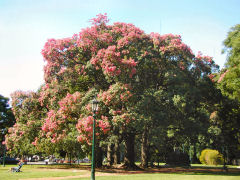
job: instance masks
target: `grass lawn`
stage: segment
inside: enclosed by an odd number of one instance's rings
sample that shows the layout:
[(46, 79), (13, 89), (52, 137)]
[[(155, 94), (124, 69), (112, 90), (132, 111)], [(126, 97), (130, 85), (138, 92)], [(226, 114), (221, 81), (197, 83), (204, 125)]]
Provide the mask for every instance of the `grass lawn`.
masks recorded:
[(87, 171), (80, 171), (77, 169), (59, 169), (59, 166), (58, 169), (57, 169), (53, 167), (49, 168), (44, 168), (47, 166), (33, 165), (23, 165), (23, 166), (20, 173), (16, 173), (8, 172), (8, 171), (11, 167), (15, 167), (18, 165), (6, 165), (6, 167), (0, 167), (0, 180), (14, 180), (31, 178), (35, 178), (52, 177), (56, 177), (75, 176), (81, 175), (89, 172)]
[[(240, 176), (230, 176), (232, 175), (226, 176), (222, 175), (218, 175), (194, 174), (172, 174), (159, 173), (155, 174), (140, 174), (130, 175), (112, 176), (103, 177), (105, 176), (97, 177), (95, 178), (98, 180), (239, 180), (240, 178)], [(80, 178), (78, 179), (85, 180), (89, 180), (89, 178)], [(73, 179), (65, 179), (68, 180), (75, 180)]]
[[(182, 171), (173, 171), (176, 169), (167, 169), (161, 168), (156, 170), (161, 170), (152, 173), (154, 171), (149, 171), (149, 173), (143, 172), (139, 172), (136, 174), (126, 174), (130, 172), (126, 171), (122, 173), (118, 173), (114, 172), (114, 174), (110, 173), (104, 174), (107, 171), (103, 170), (103, 174), (100, 175), (98, 169), (96, 172), (96, 179), (99, 180), (159, 180), (203, 180), (240, 180), (240, 170), (236, 168), (233, 169), (228, 172), (219, 171), (220, 167), (214, 167), (194, 165), (192, 169), (196, 170), (200, 168), (205, 170), (202, 172), (190, 172), (185, 169)], [(78, 165), (73, 166), (67, 165), (23, 165), (22, 172), (18, 173), (7, 172), (11, 167), (15, 167), (17, 165), (8, 165), (5, 167), (0, 166), (0, 180), (15, 180), (33, 178), (40, 178), (61, 177), (67, 177), (64, 179), (72, 180), (77, 179), (86, 180), (90, 180), (90, 172), (89, 167), (83, 165), (79, 167)], [(214, 171), (214, 168), (218, 169), (218, 171)], [(162, 170), (165, 171), (160, 172)]]

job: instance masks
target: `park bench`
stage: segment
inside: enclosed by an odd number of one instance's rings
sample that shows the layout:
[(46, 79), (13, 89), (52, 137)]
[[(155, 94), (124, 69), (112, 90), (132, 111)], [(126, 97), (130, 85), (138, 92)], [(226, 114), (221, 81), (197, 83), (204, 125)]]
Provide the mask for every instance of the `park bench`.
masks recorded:
[(15, 167), (11, 168), (11, 172), (22, 172), (20, 170), (22, 167), (24, 163), (22, 163), (24, 162), (20, 163), (18, 167)]

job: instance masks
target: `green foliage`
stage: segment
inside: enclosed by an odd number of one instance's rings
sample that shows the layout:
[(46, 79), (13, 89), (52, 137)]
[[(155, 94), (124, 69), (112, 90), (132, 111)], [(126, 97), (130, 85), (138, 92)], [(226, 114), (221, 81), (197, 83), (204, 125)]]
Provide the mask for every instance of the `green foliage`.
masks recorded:
[(12, 126), (14, 124), (15, 120), (14, 116), (12, 112), (11, 108), (10, 108), (8, 103), (9, 99), (1, 95), (0, 96), (0, 156), (2, 156), (4, 151), (4, 145), (3, 147), (2, 142), (5, 140), (5, 136), (8, 131), (8, 128)]
[[(8, 103), (9, 99), (1, 95), (0, 96), (0, 130), (3, 129), (10, 127), (14, 124), (15, 120), (14, 116), (12, 112), (11, 108), (10, 108)], [(2, 136), (0, 137), (2, 138)], [(2, 139), (0, 140), (2, 141)]]
[(201, 154), (199, 158), (199, 159), (202, 164), (211, 165), (222, 165), (224, 161), (223, 159), (223, 155), (221, 154), (216, 150), (208, 149), (204, 149), (201, 153)]
[(220, 89), (221, 89), (223, 94), (233, 99), (240, 101), (240, 67), (239, 69), (240, 61), (240, 24), (238, 24), (233, 27), (232, 27), (230, 32), (229, 32), (227, 37), (224, 42), (225, 47), (223, 51), (224, 52), (226, 52), (228, 56), (226, 64), (226, 69), (223, 69), (220, 75), (218, 80)]
[(240, 60), (239, 58), (240, 56), (240, 24), (238, 24), (231, 28), (230, 32), (229, 32), (227, 37), (224, 42), (225, 48), (223, 51), (223, 52), (227, 52), (228, 56), (228, 60), (226, 65), (232, 67), (238, 64), (239, 64)]
[(169, 153), (166, 158), (166, 164), (172, 166), (190, 166), (190, 162), (188, 154), (180, 152), (171, 152), (173, 153)]

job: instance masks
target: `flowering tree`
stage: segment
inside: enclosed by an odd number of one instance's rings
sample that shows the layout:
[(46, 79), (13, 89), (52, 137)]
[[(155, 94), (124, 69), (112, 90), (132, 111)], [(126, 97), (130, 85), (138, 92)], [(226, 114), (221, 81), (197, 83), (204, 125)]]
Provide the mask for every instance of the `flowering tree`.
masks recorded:
[(14, 115), (16, 119), (16, 122), (14, 126), (8, 129), (8, 133), (9, 132), (6, 136), (6, 138), (5, 142), (7, 146), (9, 153), (21, 155), (33, 154), (36, 151), (32, 143), (33, 143), (35, 139), (38, 135), (41, 127), (41, 119), (44, 114), (41, 107), (39, 102), (37, 93), (31, 92), (15, 91), (17, 92), (15, 92), (11, 94), (12, 100), (12, 108)]
[[(134, 143), (136, 134), (143, 134), (143, 151), (147, 151), (149, 135), (153, 127), (158, 128), (162, 121), (158, 117), (167, 118), (161, 114), (169, 113), (168, 105), (174, 105), (174, 99), (177, 95), (188, 97), (184, 99), (187, 100), (191, 99), (187, 88), (196, 87), (195, 82), (201, 79), (205, 79), (209, 80), (210, 75), (215, 66), (214, 61), (209, 57), (199, 54), (195, 56), (187, 45), (183, 43), (180, 36), (171, 34), (163, 35), (156, 33), (147, 34), (142, 30), (131, 24), (116, 22), (109, 26), (106, 14), (100, 14), (91, 20), (92, 26), (83, 30), (69, 38), (59, 39), (49, 39), (42, 50), (42, 54), (46, 63), (44, 70), (45, 83), (40, 89), (38, 99), (44, 114), (40, 122), (41, 130), (32, 143), (37, 147), (41, 147), (46, 143), (52, 143), (59, 147), (64, 146), (66, 151), (70, 146), (68, 144), (81, 144), (83, 148), (91, 146), (92, 130), (92, 126), (93, 120), (90, 103), (95, 95), (100, 102), (100, 108), (97, 114), (97, 141), (107, 141), (114, 135), (124, 140), (125, 148), (125, 156), (124, 163), (126, 167), (134, 167), (135, 158), (134, 149)], [(24, 117), (20, 112), (16, 111), (19, 116)], [(101, 152), (101, 142), (99, 145), (99, 152)], [(179, 112), (182, 110), (178, 108)]]

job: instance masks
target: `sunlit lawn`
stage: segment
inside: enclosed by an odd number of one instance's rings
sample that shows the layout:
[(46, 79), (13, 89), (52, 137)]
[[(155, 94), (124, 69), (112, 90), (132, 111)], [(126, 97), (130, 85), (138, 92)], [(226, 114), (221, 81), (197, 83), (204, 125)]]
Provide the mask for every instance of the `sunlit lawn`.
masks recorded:
[(31, 178), (35, 178), (52, 177), (59, 177), (72, 176), (76, 176), (81, 175), (87, 173), (87, 169), (85, 172), (81, 172), (76, 169), (52, 169), (53, 167), (50, 169), (43, 168), (47, 166), (33, 165), (23, 165), (23, 166), (20, 173), (14, 173), (7, 171), (12, 167), (16, 167), (16, 165), (6, 165), (6, 167), (0, 167), (0, 180), (14, 180)]
[[(158, 173), (156, 174), (142, 174), (128, 175), (114, 176), (110, 176), (105, 177), (103, 176), (95, 178), (98, 180), (239, 180), (240, 178), (240, 174), (239, 176), (233, 175), (215, 175), (197, 174), (170, 174), (162, 173)], [(78, 179), (85, 180), (89, 180), (89, 178), (80, 178)], [(70, 180), (74, 180), (72, 179), (67, 179)]]
[[(77, 177), (80, 175), (90, 175), (90, 170), (81, 170), (76, 167), (78, 166), (60, 165), (25, 165), (21, 168), (22, 172), (18, 173), (7, 172), (11, 167), (15, 167), (17, 165), (6, 165), (6, 167), (0, 166), (0, 180), (13, 180), (33, 178), (61, 177), (65, 177), (69, 180), (80, 179), (85, 180), (89, 180), (89, 177)], [(96, 180), (155, 180), (194, 180), (240, 180), (240, 172), (229, 172), (227, 173), (222, 171), (220, 172), (206, 172), (202, 173), (186, 172), (175, 172), (173, 173), (169, 172), (165, 173), (146, 173), (140, 174), (122, 175), (124, 174), (105, 176), (96, 176)], [(216, 166), (212, 167), (200, 165), (192, 165), (193, 168), (200, 167), (205, 169), (212, 168), (222, 168)]]

